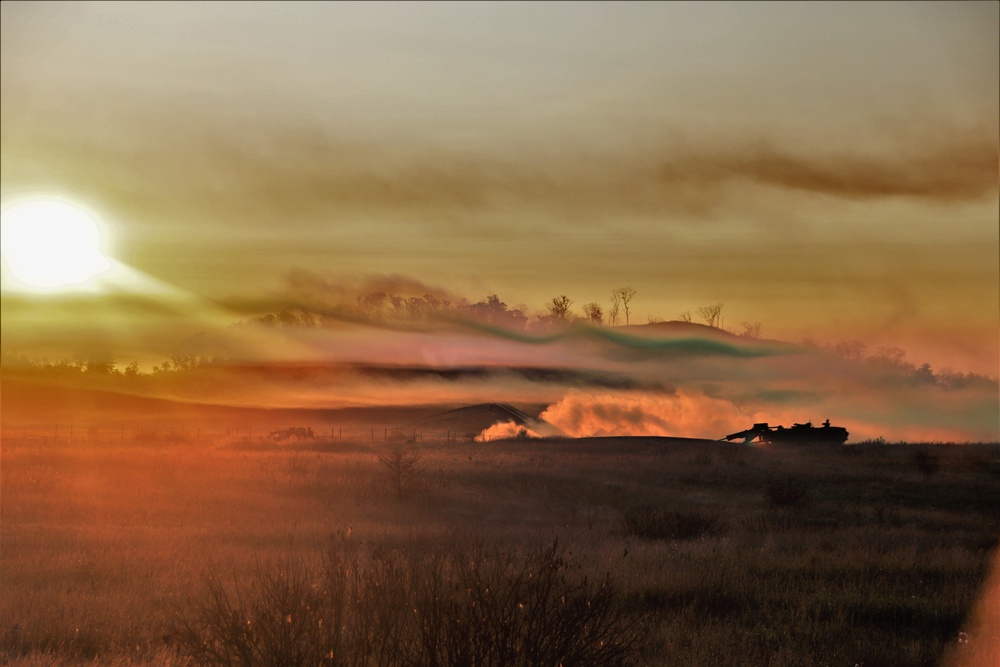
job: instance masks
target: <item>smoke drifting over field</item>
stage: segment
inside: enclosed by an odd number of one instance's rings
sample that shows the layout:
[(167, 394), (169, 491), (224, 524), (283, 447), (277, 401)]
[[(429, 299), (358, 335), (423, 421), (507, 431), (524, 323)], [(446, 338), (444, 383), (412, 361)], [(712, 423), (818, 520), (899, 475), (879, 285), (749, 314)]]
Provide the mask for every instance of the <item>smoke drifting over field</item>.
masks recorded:
[(546, 437), (538, 432), (526, 426), (517, 424), (516, 422), (509, 421), (507, 422), (499, 422), (485, 429), (479, 435), (475, 437), (475, 442), (488, 442), (492, 440), (503, 439), (536, 438)]
[(673, 394), (573, 392), (550, 407), (540, 416), (574, 437), (626, 435), (633, 436), (658, 436), (681, 435), (688, 437), (718, 438), (741, 428), (757, 417), (726, 400), (710, 397), (694, 391), (684, 390)]
[[(701, 325), (679, 322), (615, 328), (569, 323), (513, 329), (459, 314), (409, 321), (344, 309), (329, 297), (337, 291), (320, 284), (326, 305), (287, 311), (186, 339), (171, 352), (171, 361), (129, 377), (82, 367), (50, 366), (24, 370), (35, 380), (57, 385), (78, 384), (120, 393), (194, 403), (265, 408), (335, 408), (361, 406), (460, 405), (494, 402), (548, 405), (541, 417), (569, 436), (648, 435), (718, 438), (760, 422), (788, 424), (828, 419), (849, 429), (852, 441), (880, 437), (895, 440), (971, 441), (1000, 440), (997, 421), (998, 383), (985, 377), (942, 372), (902, 362), (901, 352), (866, 357), (850, 344), (838, 351), (742, 337)], [(500, 425), (484, 436), (517, 435), (519, 431)], [(17, 365), (5, 363), (5, 372), (17, 373)], [(410, 288), (424, 290), (429, 286), (410, 281)]]

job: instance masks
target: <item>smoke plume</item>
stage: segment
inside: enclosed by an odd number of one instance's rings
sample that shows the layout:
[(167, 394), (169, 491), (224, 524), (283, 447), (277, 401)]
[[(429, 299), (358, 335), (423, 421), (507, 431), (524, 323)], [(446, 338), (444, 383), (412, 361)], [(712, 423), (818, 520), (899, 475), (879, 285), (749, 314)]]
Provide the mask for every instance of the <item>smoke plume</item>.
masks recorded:
[(473, 439), (477, 442), (488, 442), (492, 440), (506, 439), (540, 438), (542, 436), (533, 430), (523, 425), (518, 424), (513, 421), (508, 421), (495, 424), (486, 429)]

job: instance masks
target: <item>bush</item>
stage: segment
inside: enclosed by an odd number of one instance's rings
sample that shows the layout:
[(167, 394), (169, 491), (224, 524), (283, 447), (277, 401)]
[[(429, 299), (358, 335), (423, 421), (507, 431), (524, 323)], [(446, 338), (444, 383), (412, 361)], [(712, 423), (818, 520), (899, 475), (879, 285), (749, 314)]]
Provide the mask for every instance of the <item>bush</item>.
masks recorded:
[(325, 664), (341, 664), (325, 660), (329, 650), (335, 644), (331, 619), (331, 596), (313, 572), (292, 560), (253, 571), (248, 583), (227, 585), (219, 576), (207, 578), (203, 599), (190, 616), (180, 620), (176, 633), (182, 652), (199, 665), (223, 667), (301, 667)]
[(202, 603), (178, 625), (181, 650), (197, 664), (218, 667), (393, 666), (400, 665), (561, 665), (593, 666), (626, 664), (646, 630), (643, 616), (627, 612), (606, 580), (597, 584), (568, 577), (569, 566), (556, 543), (522, 555), (479, 544), (412, 555), (374, 545), (363, 558), (346, 555), (343, 549), (331, 549), (321, 567), (286, 562), (256, 570), (247, 582), (224, 585), (219, 578), (209, 578)]
[(727, 527), (725, 521), (718, 512), (699, 510), (672, 510), (667, 508), (648, 505), (641, 505), (626, 509), (623, 513), (623, 523), (627, 533), (646, 540), (663, 539), (689, 540), (723, 533)]

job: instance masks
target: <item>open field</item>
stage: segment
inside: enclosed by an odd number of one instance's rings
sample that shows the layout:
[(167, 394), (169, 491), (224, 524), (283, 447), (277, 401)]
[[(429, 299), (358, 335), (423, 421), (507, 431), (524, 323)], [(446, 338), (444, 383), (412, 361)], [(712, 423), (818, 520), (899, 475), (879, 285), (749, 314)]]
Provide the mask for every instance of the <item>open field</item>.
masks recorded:
[[(389, 443), (324, 439), (291, 446), (241, 439), (199, 440), (189, 435), (183, 442), (143, 445), (115, 436), (104, 442), (46, 443), (10, 436), (3, 442), (0, 517), (0, 658), (5, 665), (192, 664), (190, 646), (177, 629), (200, 619), (214, 586), (245, 592), (279, 568), (315, 573), (332, 547), (368, 575), (387, 552), (399, 555), (405, 577), (434, 562), (468, 562), (470, 553), (483, 544), (513, 562), (554, 545), (568, 582), (605, 582), (609, 609), (640, 631), (624, 665), (936, 665), (946, 653), (991, 664), (997, 644), (968, 618), (981, 591), (1000, 533), (1000, 445), (854, 445), (836, 449), (758, 448), (719, 442), (655, 438), (620, 438), (538, 441)], [(417, 465), (415, 474), (392, 474), (392, 448)], [(402, 599), (384, 592), (383, 607)]]
[(1000, 1), (918, 2), (0, 2), (0, 667), (1000, 667)]

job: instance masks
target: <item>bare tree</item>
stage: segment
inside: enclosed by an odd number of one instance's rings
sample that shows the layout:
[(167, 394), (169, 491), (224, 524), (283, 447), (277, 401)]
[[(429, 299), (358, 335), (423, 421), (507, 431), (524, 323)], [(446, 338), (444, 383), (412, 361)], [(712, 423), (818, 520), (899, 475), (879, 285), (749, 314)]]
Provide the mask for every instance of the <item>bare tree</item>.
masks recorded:
[(609, 326), (617, 326), (619, 318), (621, 303), (621, 297), (617, 289), (612, 291), (610, 299), (610, 308), (608, 312), (608, 322)]
[(583, 309), (586, 317), (591, 323), (599, 325), (603, 323), (603, 311), (600, 305), (594, 301), (583, 306)]
[(630, 302), (636, 293), (636, 290), (630, 287), (620, 287), (615, 290), (613, 294), (617, 294), (621, 304), (624, 309), (626, 318), (626, 325), (630, 324), (630, 310), (629, 306)]
[(564, 295), (560, 295), (562, 296), (553, 298), (547, 306), (553, 319), (566, 319), (569, 309), (573, 302), (571, 299)]
[(679, 321), (688, 323), (692, 322), (692, 315), (690, 311), (686, 311), (682, 313), (678, 316)]
[(742, 322), (743, 330), (742, 336), (747, 338), (758, 339), (761, 337), (762, 324), (759, 322)]
[(718, 303), (713, 305), (702, 307), (698, 309), (698, 314), (706, 323), (710, 327), (721, 327), (721, 315), (724, 304)]

